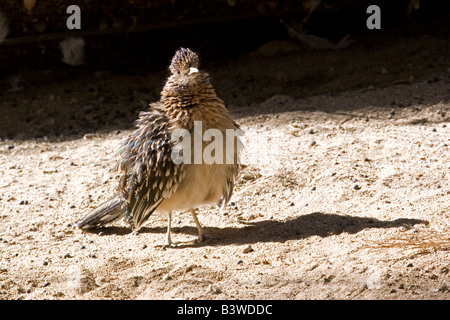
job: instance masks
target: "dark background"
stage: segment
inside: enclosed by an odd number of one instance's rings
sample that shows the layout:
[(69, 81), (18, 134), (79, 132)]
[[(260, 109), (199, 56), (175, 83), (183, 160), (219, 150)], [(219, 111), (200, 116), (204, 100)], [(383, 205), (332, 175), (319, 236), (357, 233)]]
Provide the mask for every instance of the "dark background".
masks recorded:
[[(278, 93), (300, 98), (316, 94), (331, 93), (404, 81), (433, 80), (437, 72), (444, 72), (449, 66), (450, 32), (450, 1), (434, 0), (421, 1), (419, 10), (408, 11), (409, 0), (374, 1), (364, 0), (321, 1), (317, 9), (310, 13), (314, 0), (280, 1), (226, 0), (206, 1), (140, 1), (51, 1), (39, 0), (28, 10), (22, 1), (2, 1), (0, 8), (9, 23), (10, 33), (0, 46), (0, 117), (4, 120), (0, 125), (0, 139), (20, 139), (59, 136), (76, 136), (99, 130), (117, 130), (131, 128), (140, 110), (146, 109), (149, 103), (159, 99), (159, 93), (168, 75), (167, 67), (175, 51), (183, 45), (199, 52), (202, 67), (210, 72), (218, 94), (238, 117), (246, 114), (241, 107), (259, 103)], [(349, 34), (353, 41), (349, 47), (341, 50), (314, 50), (294, 36), (290, 36), (286, 25), (295, 26), (300, 30), (335, 43)], [(59, 43), (69, 37), (82, 37), (85, 42), (85, 57), (83, 65), (75, 67), (62, 63)], [(81, 30), (67, 30), (67, 6), (77, 4), (81, 10)], [(367, 6), (377, 4), (381, 10), (381, 30), (367, 30)], [(276, 53), (268, 53), (259, 49), (266, 44)]]
[[(165, 68), (172, 53), (181, 46), (189, 46), (198, 51), (205, 60), (232, 59), (256, 49), (262, 44), (273, 39), (290, 39), (286, 27), (280, 21), (301, 23), (306, 17), (314, 0), (268, 1), (239, 0), (191, 1), (187, 0), (157, 1), (136, 0), (132, 1), (66, 1), (60, 0), (52, 1), (38, 0), (31, 10), (27, 10), (21, 1), (5, 1), (0, 7), (9, 22), (10, 33), (0, 48), (0, 71), (4, 74), (31, 68), (40, 68), (46, 66), (62, 67), (58, 43), (66, 37), (84, 37), (86, 42), (86, 64), (90, 68), (126, 69), (136, 71)], [(429, 22), (449, 25), (450, 1), (434, 0), (421, 1), (419, 10), (414, 10), (408, 15), (407, 9), (409, 0), (337, 0), (332, 1), (321, 1), (319, 6), (302, 25), (302, 31), (332, 40), (337, 40), (348, 34), (374, 33), (366, 28), (366, 8), (372, 4), (379, 5), (382, 13), (382, 32), (388, 32), (396, 27)], [(66, 10), (70, 4), (77, 4), (81, 10), (81, 30), (68, 30), (66, 26), (67, 15)]]

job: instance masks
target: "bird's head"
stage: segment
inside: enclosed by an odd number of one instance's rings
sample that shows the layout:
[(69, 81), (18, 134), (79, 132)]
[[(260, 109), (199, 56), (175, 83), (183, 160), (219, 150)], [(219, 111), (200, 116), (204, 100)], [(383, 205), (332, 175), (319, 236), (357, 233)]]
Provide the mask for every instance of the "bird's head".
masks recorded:
[(197, 105), (200, 100), (210, 96), (212, 97), (216, 97), (215, 91), (211, 84), (208, 73), (199, 70), (199, 59), (196, 53), (189, 49), (185, 48), (180, 48), (173, 57), (169, 68), (171, 72), (171, 76), (168, 79), (161, 93), (161, 99), (167, 102), (169, 106), (174, 106), (174, 101), (178, 101), (180, 106), (185, 107), (191, 107)]
[(196, 53), (187, 48), (180, 48), (175, 54), (173, 58), (170, 66), (170, 70), (172, 73), (172, 75), (184, 75), (182, 76), (191, 75), (198, 73), (199, 59)]
[(193, 89), (196, 87), (204, 85), (208, 81), (208, 77), (207, 73), (202, 72), (198, 70), (199, 64), (199, 60), (198, 55), (191, 50), (186, 48), (180, 48), (175, 54), (172, 60), (171, 64), (169, 68), (172, 74), (169, 79), (170, 82), (174, 90), (180, 93), (188, 91)]

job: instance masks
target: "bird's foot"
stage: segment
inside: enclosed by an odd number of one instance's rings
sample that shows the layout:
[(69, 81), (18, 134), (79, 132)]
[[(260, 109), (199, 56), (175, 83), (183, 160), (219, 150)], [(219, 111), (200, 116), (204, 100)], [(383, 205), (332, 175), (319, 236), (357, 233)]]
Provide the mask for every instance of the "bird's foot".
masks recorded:
[(176, 243), (172, 242), (171, 238), (169, 235), (166, 239), (165, 243), (161, 246), (161, 249), (173, 248), (177, 246)]
[(167, 244), (163, 244), (161, 247), (162, 251), (163, 250), (170, 248), (175, 248), (178, 246), (174, 243), (169, 243), (171, 244), (165, 243)]
[(202, 242), (203, 242), (209, 238), (203, 233), (202, 233), (198, 235), (196, 241), (197, 242), (201, 243)]

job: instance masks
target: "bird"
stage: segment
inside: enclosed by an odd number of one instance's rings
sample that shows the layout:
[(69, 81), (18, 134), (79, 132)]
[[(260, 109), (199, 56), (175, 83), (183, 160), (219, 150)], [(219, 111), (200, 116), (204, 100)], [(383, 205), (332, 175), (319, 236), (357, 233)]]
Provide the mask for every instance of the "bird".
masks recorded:
[[(240, 137), (243, 133), (239, 126), (232, 118), (225, 104), (217, 95), (207, 72), (199, 70), (199, 56), (189, 48), (179, 48), (173, 57), (169, 66), (170, 74), (161, 92), (160, 100), (150, 104), (148, 111), (141, 111), (135, 123), (135, 129), (124, 141), (119, 149), (116, 169), (120, 176), (115, 194), (74, 225), (84, 230), (101, 226), (123, 217), (127, 220), (133, 232), (137, 232), (154, 212), (167, 213), (167, 229), (165, 246), (173, 246), (171, 235), (172, 212), (190, 210), (198, 231), (197, 241), (205, 240), (205, 234), (197, 216), (198, 207), (209, 204), (216, 204), (223, 210), (231, 197), (241, 167), (240, 156), (243, 147)], [(228, 133), (233, 132), (231, 144), (227, 145), (225, 139), (215, 139), (216, 146), (226, 148), (226, 156), (216, 150), (218, 161), (193, 161), (197, 151), (204, 153), (208, 147), (207, 139), (203, 139), (196, 143), (196, 138), (201, 137), (209, 130), (229, 137)], [(189, 147), (193, 147), (193, 152), (189, 152)]]

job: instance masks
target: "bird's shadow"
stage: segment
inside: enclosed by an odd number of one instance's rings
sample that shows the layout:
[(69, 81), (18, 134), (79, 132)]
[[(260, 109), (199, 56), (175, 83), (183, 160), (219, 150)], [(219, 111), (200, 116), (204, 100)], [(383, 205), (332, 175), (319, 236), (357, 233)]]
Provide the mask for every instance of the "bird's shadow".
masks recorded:
[[(298, 240), (307, 238), (313, 236), (326, 237), (343, 233), (355, 234), (365, 229), (380, 228), (397, 228), (403, 226), (410, 228), (417, 224), (428, 224), (428, 221), (419, 219), (400, 218), (392, 221), (385, 221), (374, 218), (366, 217), (358, 217), (328, 213), (314, 212), (309, 214), (303, 215), (284, 221), (268, 220), (246, 223), (241, 227), (203, 227), (206, 234), (206, 240), (202, 242), (198, 242), (190, 241), (177, 243), (177, 247), (193, 247), (238, 244), (250, 244), (260, 242), (284, 242), (290, 240)], [(105, 235), (111, 234), (120, 235), (131, 233), (130, 229), (125, 227), (111, 226), (91, 230), (90, 232), (97, 233), (101, 232)], [(175, 227), (171, 229), (175, 237), (175, 243), (177, 233), (191, 234), (196, 236), (198, 231), (195, 226)], [(166, 233), (166, 227), (143, 227), (138, 234), (147, 233)]]

